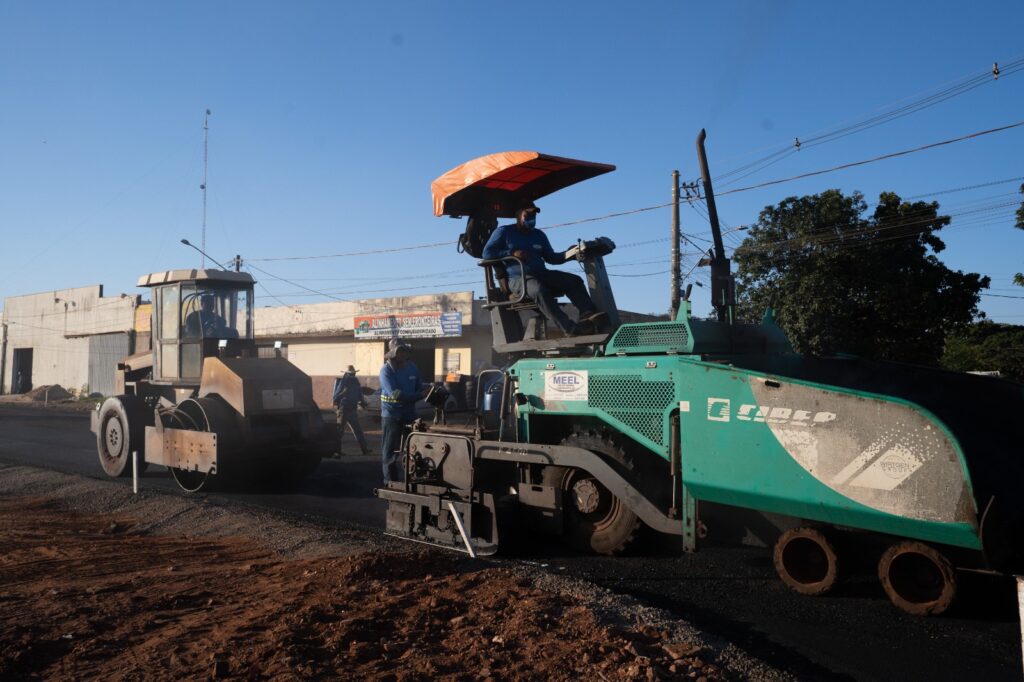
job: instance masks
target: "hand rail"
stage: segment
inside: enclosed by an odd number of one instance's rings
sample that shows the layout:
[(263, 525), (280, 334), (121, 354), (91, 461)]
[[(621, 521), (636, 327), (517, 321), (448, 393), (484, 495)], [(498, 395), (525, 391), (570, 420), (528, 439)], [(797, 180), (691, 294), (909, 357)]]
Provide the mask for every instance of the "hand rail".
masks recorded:
[(505, 307), (515, 305), (522, 302), (526, 297), (526, 289), (524, 280), (524, 285), (517, 295), (510, 295), (508, 301), (492, 301), (491, 296), (492, 288), (491, 283), (494, 278), (494, 267), (506, 262), (513, 262), (518, 263), (521, 273), (525, 273), (525, 266), (522, 260), (514, 256), (501, 257), (503, 258), (479, 260), (477, 264), (485, 268), (485, 280), (487, 296), (487, 307)]

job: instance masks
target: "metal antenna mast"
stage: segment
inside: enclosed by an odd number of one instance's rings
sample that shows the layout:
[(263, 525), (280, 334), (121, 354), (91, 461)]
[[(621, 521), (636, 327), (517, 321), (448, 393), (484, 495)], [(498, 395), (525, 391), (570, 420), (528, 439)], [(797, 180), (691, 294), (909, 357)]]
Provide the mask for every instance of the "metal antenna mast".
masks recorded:
[[(203, 168), (203, 181), (200, 187), (202, 191), (202, 252), (206, 249), (207, 198), (207, 181), (208, 159), (208, 121), (212, 111), (206, 108), (205, 112), (203, 129), (204, 133)], [(202, 254), (201, 267), (205, 268), (205, 253)]]

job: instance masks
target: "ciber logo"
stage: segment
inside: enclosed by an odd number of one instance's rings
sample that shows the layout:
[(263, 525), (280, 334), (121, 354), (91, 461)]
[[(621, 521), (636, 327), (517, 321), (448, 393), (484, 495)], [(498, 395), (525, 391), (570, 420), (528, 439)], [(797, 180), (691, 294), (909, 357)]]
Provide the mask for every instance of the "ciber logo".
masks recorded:
[(583, 385), (581, 375), (574, 372), (558, 372), (549, 376), (550, 385), (556, 390), (560, 392), (575, 392)]
[[(829, 412), (813, 412), (785, 407), (750, 404), (742, 404), (736, 412), (735, 417), (736, 421), (779, 424), (790, 424), (800, 426), (812, 424), (820, 424), (836, 420), (837, 414)], [(727, 398), (709, 398), (707, 404), (707, 421), (724, 422), (730, 422), (732, 418), (731, 400)]]

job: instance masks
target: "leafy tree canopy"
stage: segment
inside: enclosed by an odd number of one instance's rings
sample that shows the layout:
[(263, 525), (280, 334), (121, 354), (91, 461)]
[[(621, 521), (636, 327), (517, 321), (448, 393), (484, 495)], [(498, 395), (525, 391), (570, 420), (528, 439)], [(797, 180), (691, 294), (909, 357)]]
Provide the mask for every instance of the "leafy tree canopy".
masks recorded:
[[(1015, 227), (1024, 230), (1024, 201), (1022, 201), (1021, 205), (1016, 212), (1016, 216)], [(1020, 286), (1024, 286), (1024, 273), (1017, 273), (1014, 277), (1014, 283)], [(1024, 194), (1024, 184), (1022, 184), (1020, 188), (1021, 194)]]
[(757, 321), (769, 306), (775, 310), (776, 318), (798, 351), (819, 356), (843, 352), (871, 358), (937, 365), (948, 334), (964, 328), (978, 316), (979, 292), (989, 286), (989, 277), (950, 270), (935, 256), (946, 247), (936, 233), (951, 221), (948, 216), (939, 215), (937, 202), (905, 202), (895, 193), (883, 192), (873, 213), (867, 217), (867, 205), (858, 191), (848, 196), (836, 189), (814, 195), (787, 198), (776, 206), (766, 206), (733, 257), (737, 265), (737, 294), (740, 318)]
[(1024, 382), (1024, 326), (1000, 324), (989, 321), (981, 321), (950, 336), (947, 340), (941, 363), (944, 368), (962, 371), (998, 371), (1002, 377)]

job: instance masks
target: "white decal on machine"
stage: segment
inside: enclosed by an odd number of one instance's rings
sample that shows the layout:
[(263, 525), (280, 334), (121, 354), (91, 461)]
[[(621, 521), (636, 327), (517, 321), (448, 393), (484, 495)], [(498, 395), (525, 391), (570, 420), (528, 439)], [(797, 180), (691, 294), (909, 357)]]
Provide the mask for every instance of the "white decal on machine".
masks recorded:
[(809, 473), (814, 474), (819, 464), (818, 438), (815, 431), (803, 428), (777, 428), (772, 430), (779, 442), (794, 459)]
[(560, 371), (544, 373), (544, 399), (558, 401), (588, 401), (588, 371)]
[(707, 417), (708, 421), (725, 422), (730, 422), (730, 399), (726, 398), (709, 398), (707, 402)]
[[(798, 426), (816, 425), (834, 421), (837, 417), (836, 413), (822, 411), (813, 413), (807, 410), (795, 409), (788, 407), (751, 404), (743, 404), (737, 409), (735, 417), (736, 421), (756, 423), (787, 424)], [(731, 400), (727, 398), (709, 397), (707, 401), (707, 421), (724, 422), (731, 422)]]
[(893, 490), (923, 466), (922, 453), (916, 453), (904, 443), (893, 443), (891, 437), (885, 437), (871, 444), (832, 478), (831, 483), (835, 486), (840, 486), (849, 482), (850, 485), (881, 490)]
[(964, 476), (961, 457), (954, 440), (936, 426), (935, 418), (916, 407), (866, 395), (857, 395), (797, 384), (764, 385), (751, 383), (753, 398), (750, 405), (738, 405), (733, 417), (738, 429), (741, 423), (761, 424), (771, 430), (779, 444), (798, 466), (833, 491), (871, 509), (907, 518), (931, 521), (973, 523), (976, 515)]

